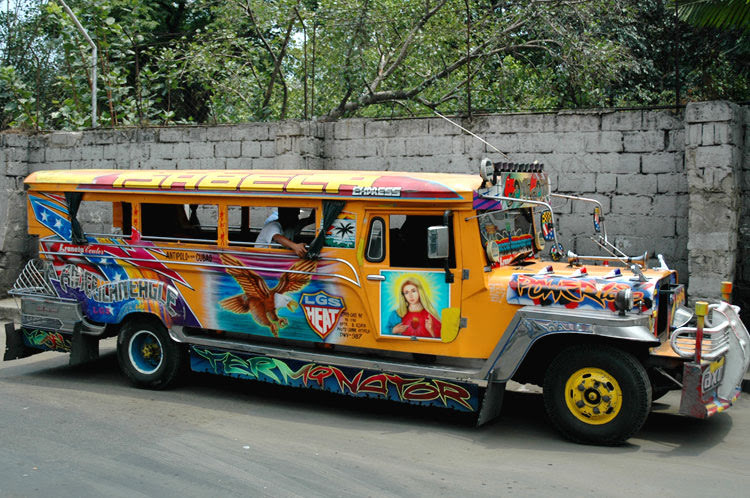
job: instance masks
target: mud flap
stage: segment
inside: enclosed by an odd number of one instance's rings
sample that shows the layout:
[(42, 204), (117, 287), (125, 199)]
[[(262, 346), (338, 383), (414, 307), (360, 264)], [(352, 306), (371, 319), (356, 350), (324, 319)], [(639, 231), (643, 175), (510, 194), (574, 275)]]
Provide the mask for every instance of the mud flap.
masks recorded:
[(21, 329), (16, 329), (14, 323), (5, 323), (5, 332), (6, 336), (5, 349), (3, 360), (6, 361), (28, 357), (43, 352), (43, 350), (29, 347), (26, 345), (23, 339)]
[(93, 361), (99, 358), (99, 338), (81, 334), (81, 321), (74, 326), (71, 349), (69, 360), (69, 365), (74, 366)]
[(485, 391), (479, 411), (476, 423), (477, 427), (481, 426), (497, 417), (501, 411), (502, 403), (505, 391), (505, 383), (497, 383), (489, 382)]
[(724, 375), (724, 358), (713, 362), (705, 362), (698, 364), (694, 362), (686, 363), (683, 369), (683, 385), (679, 413), (686, 416), (704, 419), (709, 417), (730, 407), (736, 400), (739, 394), (738, 388), (731, 399), (724, 399), (718, 396), (717, 389)]

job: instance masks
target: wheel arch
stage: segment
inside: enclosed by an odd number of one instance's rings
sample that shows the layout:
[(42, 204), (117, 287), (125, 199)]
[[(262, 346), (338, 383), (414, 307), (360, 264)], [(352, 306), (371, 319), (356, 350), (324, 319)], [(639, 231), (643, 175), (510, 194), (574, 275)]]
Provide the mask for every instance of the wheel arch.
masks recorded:
[(630, 353), (643, 362), (649, 348), (659, 344), (659, 340), (653, 335), (647, 315), (633, 315), (619, 316), (615, 314), (575, 310), (564, 310), (527, 306), (518, 311), (509, 325), (485, 366), (486, 379), (503, 382), (512, 379), (539, 384), (549, 363), (557, 353), (569, 346), (588, 344), (597, 344), (613, 346)]
[(601, 346), (610, 346), (630, 353), (643, 363), (647, 359), (649, 348), (654, 345), (648, 342), (603, 336), (566, 333), (553, 333), (540, 337), (532, 342), (527, 352), (518, 365), (511, 379), (522, 384), (529, 383), (542, 386), (546, 370), (556, 356), (562, 351), (572, 346), (582, 345)]

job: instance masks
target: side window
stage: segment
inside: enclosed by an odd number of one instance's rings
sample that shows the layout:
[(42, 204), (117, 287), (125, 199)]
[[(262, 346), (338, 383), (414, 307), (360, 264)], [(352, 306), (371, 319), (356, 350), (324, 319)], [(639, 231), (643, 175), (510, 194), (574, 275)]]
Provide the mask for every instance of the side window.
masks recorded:
[(107, 237), (130, 234), (131, 222), (130, 214), (131, 212), (131, 203), (103, 201), (93, 201), (83, 200), (80, 204), (76, 218), (81, 226), (83, 233), (90, 236), (103, 236)]
[(190, 204), (169, 204), (145, 203), (141, 206), (141, 216), (142, 234), (145, 238), (162, 239), (178, 239), (184, 241), (203, 243), (215, 243), (217, 239), (218, 206), (214, 205)]
[[(295, 242), (302, 242), (307, 243), (311, 242), (315, 235), (315, 228), (316, 210), (311, 208), (281, 208), (288, 209), (287, 213), (293, 213), (292, 215), (284, 216), (279, 221), (279, 212), (276, 206), (228, 206), (228, 239), (230, 245), (239, 245), (252, 246), (256, 245), (258, 236), (265, 225), (276, 222), (280, 224), (284, 222), (286, 226), (282, 226), (282, 233)], [(297, 214), (295, 222), (293, 214)]]
[[(442, 215), (396, 215), (389, 216), (389, 229), (390, 241), (389, 245), (390, 263), (391, 267), (426, 268), (443, 268), (444, 260), (428, 258), (427, 239), (427, 229), (431, 226), (439, 226), (444, 224)], [(455, 268), (455, 261), (453, 245), (451, 240), (451, 250), (450, 265)]]
[(368, 236), (365, 256), (368, 261), (373, 262), (380, 262), (384, 260), (385, 256), (385, 224), (383, 218), (376, 217), (371, 222)]

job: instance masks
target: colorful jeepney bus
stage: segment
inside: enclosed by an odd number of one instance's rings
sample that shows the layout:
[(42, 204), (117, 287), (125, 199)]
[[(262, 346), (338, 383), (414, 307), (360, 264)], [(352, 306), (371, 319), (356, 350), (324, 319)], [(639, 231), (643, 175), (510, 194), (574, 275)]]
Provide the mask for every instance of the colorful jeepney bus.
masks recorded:
[[(584, 443), (619, 444), (634, 435), (646, 420), (653, 400), (670, 390), (682, 389), (681, 413), (704, 419), (734, 403), (750, 358), (750, 339), (736, 308), (724, 301), (710, 304), (697, 318), (685, 305), (685, 290), (660, 256), (658, 268), (646, 269), (646, 256), (629, 259), (608, 241), (600, 205), (592, 201), (595, 230), (607, 260), (564, 253), (556, 235), (548, 178), (541, 165), (484, 162), (480, 175), (350, 171), (272, 171), (250, 170), (183, 171), (111, 170), (39, 171), (27, 177), (29, 232), (39, 238), (39, 258), (28, 263), (12, 292), (21, 298), (21, 327), (7, 326), (6, 361), (43, 350), (68, 351), (72, 365), (97, 357), (100, 339), (117, 336), (117, 355), (124, 374), (137, 386), (160, 389), (172, 385), (187, 370), (472, 412), (480, 425), (498, 414), (508, 380), (541, 385), (549, 419), (567, 438)], [(304, 259), (279, 245), (257, 242), (261, 229), (286, 207), (301, 210), (299, 222), (287, 227), (286, 237), (308, 247)]]

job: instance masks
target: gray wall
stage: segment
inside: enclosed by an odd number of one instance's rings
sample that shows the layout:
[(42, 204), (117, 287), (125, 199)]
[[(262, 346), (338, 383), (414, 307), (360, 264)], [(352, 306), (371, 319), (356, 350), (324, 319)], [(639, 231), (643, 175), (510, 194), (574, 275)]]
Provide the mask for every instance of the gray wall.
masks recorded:
[[(682, 281), (690, 280), (690, 296), (718, 296), (720, 280), (735, 280), (735, 269), (739, 288), (750, 281), (750, 268), (742, 264), (742, 251), (750, 235), (750, 222), (740, 223), (742, 193), (750, 187), (750, 180), (743, 182), (745, 168), (750, 168), (746, 139), (749, 108), (725, 102), (692, 103), (680, 110), (575, 111), (480, 116), (459, 122), (507, 153), (512, 161), (544, 163), (556, 191), (592, 197), (603, 203), (609, 237), (628, 254), (662, 253), (669, 264), (679, 270)], [(245, 168), (282, 168), (476, 172), (483, 156), (502, 161), (502, 156), (439, 117), (392, 120), (352, 119), (331, 123), (303, 122), (258, 123), (226, 126), (198, 126), (54, 133), (28, 136), (16, 134), (1, 134), (0, 179), (4, 193), (0, 201), (0, 292), (8, 288), (24, 260), (34, 249), (24, 236), (24, 214), (21, 180), (27, 173), (42, 169), (100, 168), (228, 169)], [(553, 204), (559, 216), (558, 230), (566, 249), (593, 255), (591, 205), (557, 201)]]

